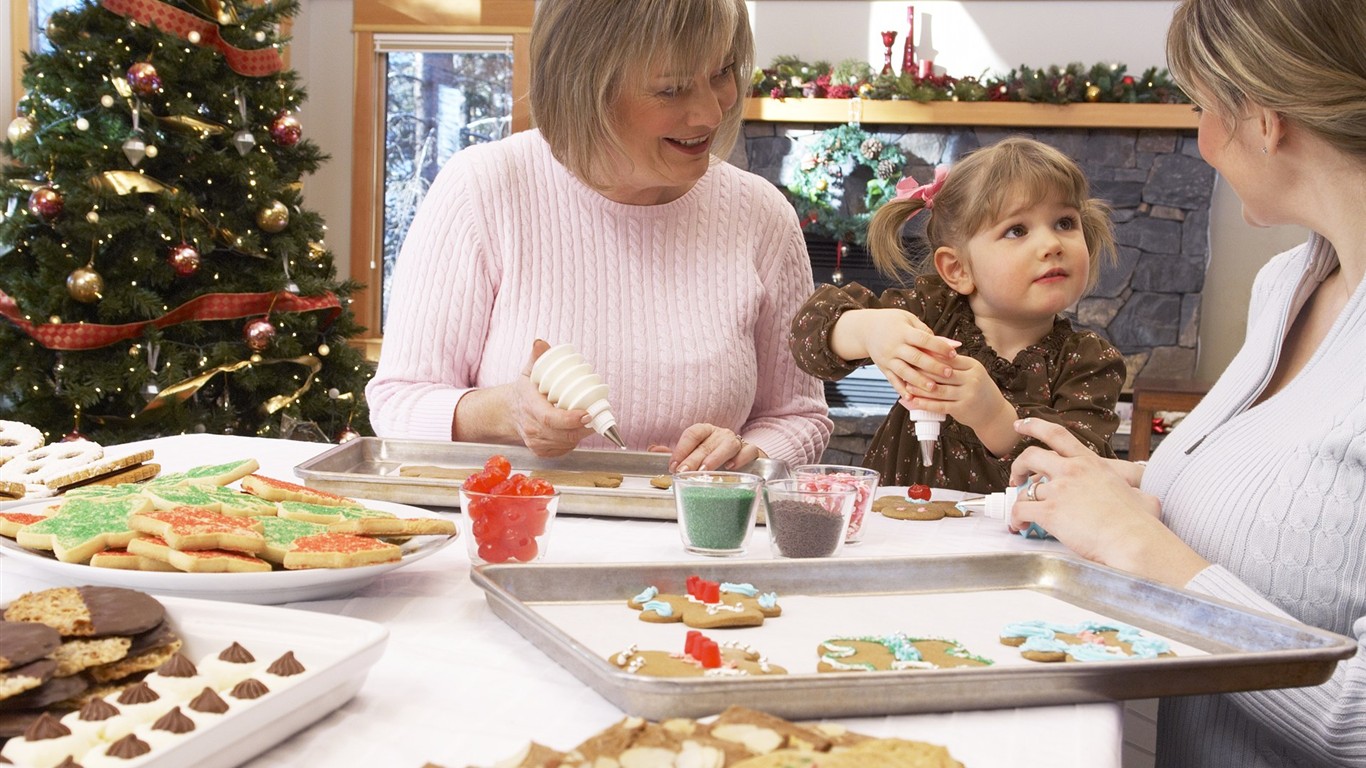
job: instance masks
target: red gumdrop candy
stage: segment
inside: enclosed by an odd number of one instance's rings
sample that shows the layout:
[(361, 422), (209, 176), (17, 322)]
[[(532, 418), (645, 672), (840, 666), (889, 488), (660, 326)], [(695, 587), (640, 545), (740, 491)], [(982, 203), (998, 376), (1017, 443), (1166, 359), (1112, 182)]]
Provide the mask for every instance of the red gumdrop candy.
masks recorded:
[(693, 575), (687, 577), (685, 581), (687, 594), (701, 599), (701, 596), (699, 592), (698, 584), (701, 580), (699, 576)]
[(915, 484), (908, 487), (907, 495), (909, 499), (921, 501), (929, 501), (931, 498), (931, 490), (927, 485), (921, 484)]
[(507, 458), (501, 455), (495, 455), (486, 461), (484, 467), (485, 471), (494, 477), (495, 481), (501, 481), (507, 478), (511, 471), (510, 463)]
[(530, 495), (539, 496), (549, 496), (554, 494), (555, 490), (552, 484), (548, 481), (542, 478), (532, 478), (528, 484), (532, 492)]
[(719, 583), (710, 581), (701, 581), (701, 588), (702, 594), (700, 598), (704, 602), (710, 604), (720, 602), (720, 594)]
[(533, 536), (525, 535), (510, 544), (510, 556), (522, 562), (530, 562), (536, 559), (539, 550), (537, 540)]
[(481, 519), (473, 522), (472, 529), (472, 533), (477, 543), (482, 543), (495, 540), (498, 538), (497, 530), (494, 522), (488, 519)]
[(549, 517), (549, 508), (543, 503), (539, 503), (534, 507), (529, 509), (526, 514), (525, 524), (525, 528), (530, 534), (538, 536), (544, 534)]
[(504, 479), (492, 487), (488, 492), (492, 495), (502, 496), (513, 495), (515, 486), (511, 479)]
[(721, 656), (719, 646), (716, 642), (705, 638), (701, 638), (698, 644), (698, 649), (699, 655), (695, 656), (701, 663), (704, 668), (709, 669), (719, 668), (721, 665)]
[(696, 658), (697, 642), (703, 638), (702, 632), (695, 630), (689, 630), (687, 633), (684, 648), (684, 653), (689, 656)]
[(478, 556), (486, 562), (493, 563), (502, 563), (507, 561), (511, 556), (510, 552), (498, 544), (491, 542), (480, 543), (478, 549)]
[(488, 472), (480, 472), (471, 475), (464, 481), (463, 487), (466, 491), (482, 493), (488, 493), (497, 482)]

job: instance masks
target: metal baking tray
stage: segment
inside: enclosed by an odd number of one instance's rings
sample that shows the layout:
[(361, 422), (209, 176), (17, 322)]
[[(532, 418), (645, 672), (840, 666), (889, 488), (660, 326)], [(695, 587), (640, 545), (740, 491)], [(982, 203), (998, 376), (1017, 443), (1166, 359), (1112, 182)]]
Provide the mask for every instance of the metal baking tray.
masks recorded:
[[(1356, 654), (1356, 642), (1347, 637), (1132, 576), (1070, 556), (1039, 552), (889, 558), (668, 563), (485, 565), (471, 570), (471, 579), (484, 590), (491, 610), (531, 642), (621, 710), (643, 718), (700, 717), (739, 704), (796, 720), (1067, 704), (1314, 685), (1330, 677), (1338, 661)], [(749, 644), (795, 674), (756, 677), (660, 678), (628, 674), (608, 662), (606, 657), (635, 643), (642, 650), (681, 650), (687, 626), (642, 622), (624, 602), (651, 584), (666, 593), (685, 594), (684, 579), (694, 574), (710, 580), (751, 583), (762, 591), (776, 591), (783, 615), (756, 628), (703, 631), (711, 639)], [(1017, 650), (998, 643), (978, 648), (953, 633), (975, 622), (988, 631), (1025, 618), (1060, 620), (1046, 615), (1010, 616), (1037, 606), (1122, 621), (1173, 641), (1177, 657), (1086, 663), (1040, 663), (1021, 660)], [(998, 661), (992, 667), (920, 671), (815, 673), (816, 649), (828, 637), (886, 633), (899, 626), (910, 635), (950, 637), (965, 642), (970, 651)], [(809, 658), (808, 671), (773, 652), (781, 646)]]
[[(537, 457), (524, 447), (494, 444), (404, 440), (363, 437), (346, 442), (294, 467), (295, 473), (306, 485), (344, 495), (426, 506), (459, 507), (458, 483), (445, 479), (402, 477), (398, 472), (403, 465), (427, 465), (460, 468), (482, 466), (489, 457), (498, 453), (508, 458), (515, 472), (542, 469), (618, 472), (624, 476), (619, 488), (561, 487), (559, 513), (675, 520), (676, 514), (672, 491), (651, 487), (649, 479), (668, 472), (668, 453), (609, 450), (577, 450), (556, 458)], [(787, 467), (783, 461), (761, 458), (742, 469), (770, 480), (787, 476)]]

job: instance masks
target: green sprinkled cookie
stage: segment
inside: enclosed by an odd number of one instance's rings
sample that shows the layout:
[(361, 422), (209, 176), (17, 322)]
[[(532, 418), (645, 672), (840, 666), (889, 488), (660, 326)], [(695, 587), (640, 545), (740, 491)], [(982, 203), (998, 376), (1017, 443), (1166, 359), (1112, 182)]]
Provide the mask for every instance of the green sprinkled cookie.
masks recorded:
[(129, 515), (152, 508), (150, 500), (139, 497), (111, 500), (100, 500), (85, 498), (66, 500), (54, 515), (20, 529), (16, 536), (17, 543), (25, 547), (52, 551), (59, 561), (72, 563), (85, 563), (96, 553), (109, 548), (125, 548), (135, 534), (128, 525)]

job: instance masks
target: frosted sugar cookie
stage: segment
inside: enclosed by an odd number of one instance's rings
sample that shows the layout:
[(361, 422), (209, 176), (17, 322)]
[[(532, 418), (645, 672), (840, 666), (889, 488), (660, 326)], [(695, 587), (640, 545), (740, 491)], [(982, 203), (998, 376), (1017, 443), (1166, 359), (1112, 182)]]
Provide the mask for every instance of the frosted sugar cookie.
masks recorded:
[(831, 638), (818, 647), (818, 672), (825, 672), (934, 669), (958, 667), (980, 667), (992, 665), (992, 660), (971, 654), (965, 647), (955, 641), (938, 638), (909, 637), (899, 632), (891, 635)]
[(283, 565), (285, 556), (293, 542), (302, 537), (328, 532), (328, 525), (279, 517), (263, 517), (258, 520), (262, 524), (266, 547), (258, 554), (261, 558), (278, 565)]
[(401, 557), (401, 547), (371, 538), (345, 534), (328, 532), (299, 538), (292, 543), (284, 559), (284, 567), (291, 570), (314, 568), (344, 568), (398, 561)]
[(14, 539), (21, 528), (45, 519), (57, 510), (55, 505), (49, 509), (36, 512), (6, 512), (0, 511), (0, 536)]
[(253, 555), (239, 551), (220, 549), (177, 550), (171, 547), (161, 538), (145, 534), (129, 542), (129, 552), (166, 563), (180, 571), (190, 573), (266, 572), (272, 570), (270, 563)]
[(89, 562), (89, 566), (125, 570), (172, 572), (178, 570), (168, 563), (130, 552), (125, 548), (117, 548), (104, 550), (93, 555)]
[(362, 505), (351, 498), (256, 474), (251, 474), (241, 479), (240, 485), (244, 491), (272, 501), (296, 501), (329, 506), (345, 506), (352, 507)]
[(44, 485), (48, 479), (67, 473), (98, 461), (103, 455), (103, 448), (99, 444), (84, 440), (45, 445), (14, 457), (0, 466), (0, 480), (23, 483), (29, 487)]
[(85, 563), (97, 552), (112, 548), (125, 548), (135, 534), (128, 526), (129, 515), (150, 507), (150, 501), (136, 497), (104, 501), (89, 499), (73, 499), (64, 501), (55, 514), (19, 529), (14, 537), (19, 545), (35, 549), (51, 550), (60, 561), (73, 563)]
[(239, 517), (255, 517), (276, 515), (277, 511), (275, 503), (259, 497), (215, 485), (178, 485), (174, 486), (154, 485), (144, 489), (143, 494), (149, 498), (157, 509), (165, 510), (180, 507), (194, 507)]
[(0, 420), (0, 465), (16, 457), (34, 450), (44, 445), (45, 439), (41, 432), (37, 428), (21, 422), (5, 420)]
[(253, 518), (234, 517), (194, 507), (178, 507), (170, 510), (143, 511), (129, 516), (127, 525), (135, 531), (161, 538), (173, 549), (181, 551), (215, 549), (257, 554), (265, 548), (265, 539), (261, 532), (263, 526)]
[(256, 471), (260, 464), (254, 459), (241, 459), (219, 464), (197, 466), (186, 471), (162, 475), (153, 482), (158, 486), (174, 486), (179, 485), (202, 486), (226, 486)]
[(766, 619), (778, 616), (782, 613), (774, 593), (760, 593), (752, 585), (712, 582), (690, 575), (686, 580), (688, 595), (661, 594), (656, 587), (651, 586), (628, 601), (629, 607), (640, 611), (640, 620), (655, 623), (682, 622), (688, 626), (701, 629), (714, 629), (732, 627), (759, 626)]

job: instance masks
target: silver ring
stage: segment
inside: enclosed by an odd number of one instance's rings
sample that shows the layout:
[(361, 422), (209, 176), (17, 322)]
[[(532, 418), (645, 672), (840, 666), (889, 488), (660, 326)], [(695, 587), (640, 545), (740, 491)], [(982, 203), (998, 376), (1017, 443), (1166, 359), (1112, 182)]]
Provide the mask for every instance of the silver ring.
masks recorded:
[(1030, 483), (1025, 493), (1027, 500), (1033, 502), (1038, 501), (1036, 495), (1036, 491), (1041, 481), (1035, 481)]

